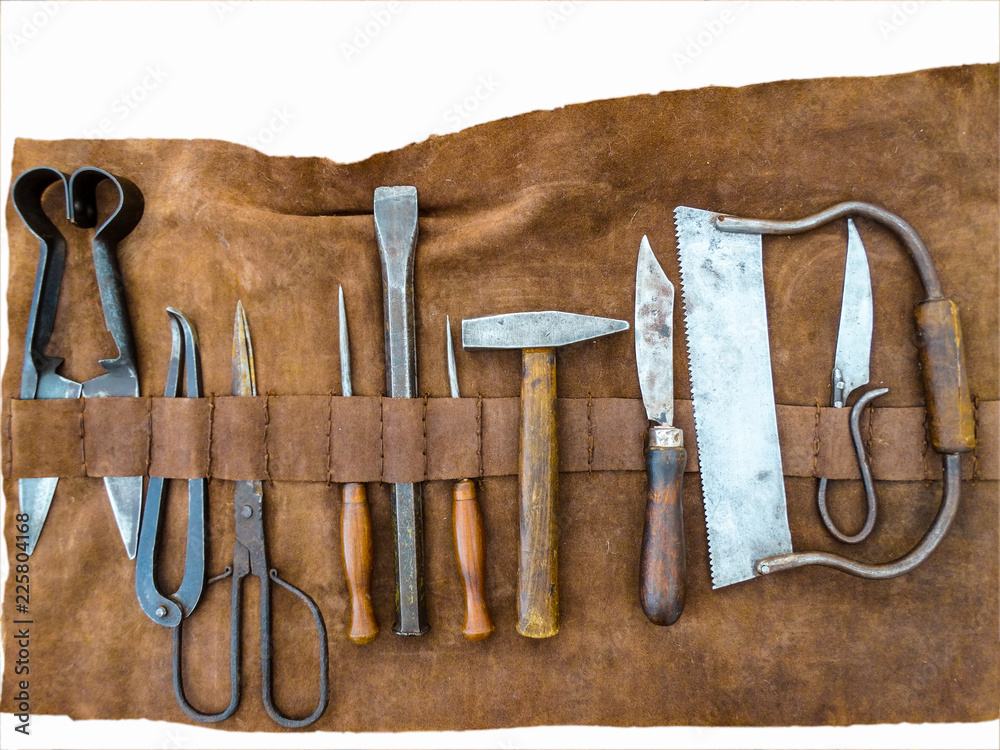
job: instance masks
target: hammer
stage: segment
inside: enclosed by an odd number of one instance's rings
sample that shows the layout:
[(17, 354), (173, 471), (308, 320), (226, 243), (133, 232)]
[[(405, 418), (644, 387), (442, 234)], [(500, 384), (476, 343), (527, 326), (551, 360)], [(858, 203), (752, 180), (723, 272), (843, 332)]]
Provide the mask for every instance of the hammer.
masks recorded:
[(557, 541), (558, 449), (557, 445), (555, 348), (629, 329), (627, 321), (554, 311), (505, 314), (462, 320), (462, 344), (464, 349), (522, 349), (521, 419), (519, 447), (520, 524), (518, 632), (526, 637), (541, 638), (554, 636), (559, 628), (557, 572)]

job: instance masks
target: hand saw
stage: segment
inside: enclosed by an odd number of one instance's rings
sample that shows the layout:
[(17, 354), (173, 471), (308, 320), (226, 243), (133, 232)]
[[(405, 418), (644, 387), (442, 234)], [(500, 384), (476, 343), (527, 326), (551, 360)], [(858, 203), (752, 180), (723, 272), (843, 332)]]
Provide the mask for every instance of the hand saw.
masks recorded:
[[(973, 409), (967, 382), (958, 308), (944, 296), (930, 253), (913, 227), (898, 216), (868, 203), (848, 202), (797, 221), (743, 219), (680, 206), (675, 214), (692, 386), (692, 394), (713, 579), (716, 588), (760, 575), (812, 564), (823, 565), (865, 578), (889, 578), (904, 574), (923, 562), (941, 542), (957, 512), (961, 477), (961, 455), (975, 448)], [(942, 455), (944, 471), (943, 494), (938, 514), (923, 538), (906, 555), (886, 563), (864, 563), (826, 552), (792, 552), (785, 505), (769, 358), (762, 270), (762, 234), (799, 234), (844, 217), (864, 217), (894, 232), (910, 255), (927, 296), (915, 309), (915, 313), (932, 446)]]

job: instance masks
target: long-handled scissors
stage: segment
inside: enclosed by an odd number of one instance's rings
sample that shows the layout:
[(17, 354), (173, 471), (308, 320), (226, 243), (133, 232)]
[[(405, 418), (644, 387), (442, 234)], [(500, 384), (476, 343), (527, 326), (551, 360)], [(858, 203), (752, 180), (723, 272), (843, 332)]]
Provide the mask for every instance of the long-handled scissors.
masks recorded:
[[(276, 723), (289, 728), (305, 727), (316, 721), (324, 712), (329, 699), (327, 634), (322, 614), (310, 596), (279, 577), (277, 571), (268, 567), (263, 522), (263, 489), (261, 480), (236, 481), (234, 496), (236, 537), (233, 564), (220, 575), (210, 580), (209, 584), (232, 577), (230, 650), (231, 654), (231, 698), (228, 707), (216, 714), (201, 713), (185, 699), (182, 681), (181, 657), (182, 631), (180, 624), (174, 629), (173, 652), (173, 669), (175, 693), (179, 704), (186, 714), (197, 721), (212, 723), (224, 720), (234, 713), (240, 702), (242, 580), (249, 575), (257, 577), (260, 583), (260, 632), (262, 700), (267, 713)], [(272, 581), (302, 599), (313, 616), (318, 636), (320, 684), (319, 699), (314, 711), (306, 718), (294, 719), (283, 715), (274, 704), (272, 694), (272, 668), (270, 586)], [(238, 302), (235, 322), (232, 371), (233, 396), (257, 396), (252, 350), (247, 322), (242, 304)]]
[[(103, 397), (138, 397), (139, 389), (135, 352), (117, 258), (116, 245), (137, 226), (145, 205), (141, 191), (131, 181), (94, 167), (84, 167), (69, 175), (50, 167), (37, 167), (20, 174), (12, 188), (12, 204), (24, 224), (40, 241), (39, 256), (25, 342), (20, 395), (21, 400)], [(80, 384), (56, 373), (64, 359), (45, 354), (53, 330), (66, 255), (66, 239), (41, 207), (44, 191), (57, 182), (63, 186), (68, 221), (81, 228), (90, 228), (98, 225), (97, 187), (107, 179), (118, 191), (118, 203), (109, 217), (98, 227), (92, 241), (92, 254), (106, 326), (119, 350), (116, 358), (99, 360), (106, 373)], [(129, 558), (135, 558), (142, 501), (142, 477), (105, 477), (106, 490)], [(26, 553), (32, 554), (51, 504), (58, 481), (56, 477), (19, 479), (19, 500), (22, 513), (30, 515)]]

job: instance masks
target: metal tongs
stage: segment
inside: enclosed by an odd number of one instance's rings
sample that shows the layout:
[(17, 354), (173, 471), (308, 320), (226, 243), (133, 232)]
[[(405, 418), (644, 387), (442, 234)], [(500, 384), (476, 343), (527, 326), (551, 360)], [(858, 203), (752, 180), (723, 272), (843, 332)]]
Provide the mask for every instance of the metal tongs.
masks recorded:
[(822, 565), (865, 578), (890, 578), (905, 574), (921, 564), (941, 542), (955, 517), (959, 503), (961, 476), (961, 455), (972, 451), (976, 445), (973, 408), (967, 381), (958, 309), (955, 304), (944, 296), (934, 263), (924, 243), (911, 225), (891, 212), (868, 203), (847, 201), (800, 220), (762, 220), (724, 216), (715, 225), (719, 231), (743, 234), (791, 235), (806, 232), (838, 219), (856, 216), (878, 223), (896, 235), (910, 254), (927, 297), (916, 305), (915, 314), (931, 441), (935, 451), (942, 455), (944, 482), (942, 501), (936, 517), (922, 539), (906, 554), (895, 560), (883, 563), (866, 563), (825, 552), (793, 552), (760, 559), (755, 566), (757, 573), (767, 574), (808, 565)]
[[(155, 623), (168, 627), (177, 627), (182, 619), (190, 615), (200, 598), (204, 586), (205, 556), (205, 514), (206, 478), (188, 479), (188, 525), (184, 573), (181, 585), (172, 595), (165, 596), (157, 588), (153, 569), (162, 507), (165, 478), (151, 477), (148, 484), (140, 532), (136, 571), (136, 594), (143, 610)], [(179, 395), (182, 364), (186, 383), (186, 397), (200, 399), (202, 392), (197, 334), (184, 315), (179, 310), (167, 307), (173, 337), (164, 397), (173, 399)]]
[[(39, 257), (25, 341), (20, 399), (73, 399), (81, 397), (139, 397), (139, 387), (134, 347), (116, 253), (117, 244), (134, 229), (143, 215), (144, 203), (141, 191), (131, 181), (94, 167), (79, 168), (72, 175), (44, 166), (24, 171), (12, 185), (12, 202), (22, 222), (40, 241)], [(42, 198), (47, 188), (58, 182), (63, 186), (68, 221), (81, 228), (91, 228), (98, 224), (97, 187), (107, 179), (118, 191), (118, 203), (110, 216), (97, 229), (92, 241), (92, 254), (106, 326), (114, 340), (119, 356), (99, 361), (107, 373), (80, 384), (56, 373), (64, 359), (45, 354), (53, 330), (66, 256), (67, 241), (42, 208)], [(129, 559), (135, 558), (142, 499), (142, 476), (103, 478), (109, 498)], [(49, 510), (58, 481), (56, 477), (19, 479), (20, 511), (30, 517), (26, 552), (32, 554)]]

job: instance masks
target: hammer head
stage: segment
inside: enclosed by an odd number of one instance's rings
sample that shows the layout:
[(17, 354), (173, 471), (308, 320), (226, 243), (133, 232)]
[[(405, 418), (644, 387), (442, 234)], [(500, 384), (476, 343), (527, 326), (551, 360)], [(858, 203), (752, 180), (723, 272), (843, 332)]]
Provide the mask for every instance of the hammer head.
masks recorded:
[(462, 344), (464, 349), (519, 349), (552, 348), (583, 341), (629, 329), (628, 321), (554, 311), (503, 314), (462, 320)]

